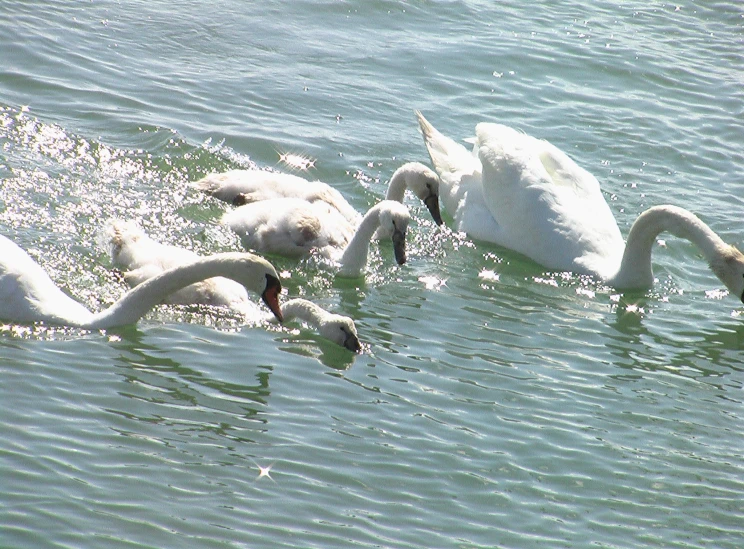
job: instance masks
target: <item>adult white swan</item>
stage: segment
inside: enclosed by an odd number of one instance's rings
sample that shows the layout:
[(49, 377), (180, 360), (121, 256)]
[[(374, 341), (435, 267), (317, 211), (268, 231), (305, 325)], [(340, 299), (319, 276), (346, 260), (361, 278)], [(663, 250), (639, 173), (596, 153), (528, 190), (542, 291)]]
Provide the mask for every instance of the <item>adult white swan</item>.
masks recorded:
[[(350, 223), (355, 226), (361, 221), (362, 217), (346, 200), (338, 190), (325, 183), (318, 181), (309, 181), (295, 175), (256, 169), (248, 169), (209, 174), (191, 185), (195, 188), (237, 206), (275, 198), (297, 198), (311, 202), (323, 202), (335, 209)], [(439, 203), (439, 178), (429, 167), (417, 162), (409, 162), (399, 167), (392, 176), (387, 189), (386, 200), (394, 200), (402, 203), (406, 189), (410, 189), (426, 206), (432, 217), (438, 225), (442, 224)]]
[(476, 126), (476, 138), (472, 152), (439, 132), (417, 111), (417, 116), (430, 157), (441, 179), (442, 199), (446, 210), (455, 218), (455, 228), (479, 239), (495, 243), (523, 254), (548, 268), (593, 275), (618, 288), (649, 288), (653, 283), (651, 252), (657, 236), (664, 230), (691, 241), (698, 246), (713, 271), (732, 293), (744, 301), (744, 255), (724, 241), (695, 215), (681, 208), (667, 205), (653, 207), (641, 214), (630, 229), (626, 245), (595, 178), (552, 144), (501, 125), (482, 122)]
[(260, 295), (265, 303), (278, 319), (282, 319), (278, 296), (281, 290), (281, 284), (274, 268), (264, 259), (248, 253), (226, 253), (204, 258), (167, 270), (131, 290), (106, 310), (94, 314), (60, 290), (41, 267), (22, 249), (6, 237), (0, 234), (0, 320), (23, 323), (40, 322), (91, 329), (102, 329), (134, 323), (162, 301), (165, 296), (197, 281), (216, 276), (225, 276), (243, 284), (247, 289)]
[(314, 250), (324, 257), (335, 261), (339, 266), (338, 275), (350, 277), (360, 276), (366, 267), (370, 242), (375, 234), (381, 239), (392, 238), (396, 262), (401, 265), (406, 261), (405, 238), (410, 216), (406, 207), (398, 201), (383, 200), (370, 209), (355, 228), (344, 220), (335, 209), (322, 202), (309, 202), (296, 198), (276, 198), (241, 206), (223, 215), (221, 222), (238, 234), (245, 249), (296, 257), (308, 256)]
[[(137, 224), (128, 221), (116, 220), (106, 225), (105, 232), (113, 265), (123, 271), (124, 278), (133, 288), (169, 269), (199, 260), (200, 256), (190, 250), (158, 242), (148, 236)], [(219, 276), (194, 283), (171, 294), (166, 298), (166, 302), (174, 304), (223, 306), (251, 319), (265, 321), (265, 316), (251, 299), (245, 287), (231, 279)], [(357, 353), (361, 347), (353, 320), (346, 316), (331, 313), (306, 299), (293, 299), (282, 303), (281, 308), (284, 323), (296, 318), (314, 327), (320, 335)]]

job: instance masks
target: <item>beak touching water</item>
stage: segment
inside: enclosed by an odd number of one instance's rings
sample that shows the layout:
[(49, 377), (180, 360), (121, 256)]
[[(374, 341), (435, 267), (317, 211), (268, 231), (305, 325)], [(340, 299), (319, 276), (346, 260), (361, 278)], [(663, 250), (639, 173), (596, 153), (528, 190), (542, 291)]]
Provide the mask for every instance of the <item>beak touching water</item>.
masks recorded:
[(356, 353), (361, 350), (361, 344), (357, 336), (353, 333), (348, 333), (346, 338), (344, 342), (344, 347), (349, 350)]
[(275, 316), (279, 322), (283, 322), (283, 317), (279, 302), (279, 297), (282, 288), (280, 280), (272, 275), (266, 274), (266, 286), (264, 291), (261, 296), (264, 302)]
[(442, 225), (443, 221), (441, 215), (438, 197), (439, 196), (435, 194), (431, 194), (423, 201), (437, 225)]
[(397, 229), (393, 232), (392, 239), (393, 243), (396, 262), (400, 265), (404, 264), (406, 261), (406, 245), (405, 232)]

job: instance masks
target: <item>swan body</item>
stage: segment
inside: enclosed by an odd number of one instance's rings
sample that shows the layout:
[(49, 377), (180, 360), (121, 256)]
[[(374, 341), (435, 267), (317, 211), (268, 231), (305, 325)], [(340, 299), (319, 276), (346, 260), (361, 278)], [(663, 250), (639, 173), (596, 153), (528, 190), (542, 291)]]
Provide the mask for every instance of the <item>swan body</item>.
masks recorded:
[[(322, 202), (338, 211), (352, 226), (358, 225), (362, 217), (346, 200), (339, 191), (327, 184), (319, 181), (308, 181), (295, 175), (256, 169), (232, 171), (210, 174), (193, 184), (194, 188), (212, 195), (219, 199), (237, 206), (277, 198), (297, 198), (311, 203)], [(439, 178), (429, 167), (417, 162), (409, 162), (399, 167), (394, 173), (389, 182), (386, 199), (403, 202), (406, 189), (410, 189), (426, 206), (436, 223), (441, 225), (442, 221), (439, 206)]]
[(442, 201), (455, 220), (456, 228), (477, 239), (489, 241), (518, 252), (551, 269), (593, 275), (618, 288), (647, 288), (652, 286), (651, 250), (659, 233), (668, 231), (697, 245), (715, 273), (733, 294), (744, 299), (744, 256), (735, 248), (728, 245), (702, 221), (687, 210), (668, 205), (654, 207), (641, 214), (631, 228), (626, 245), (595, 177), (550, 143), (530, 136), (503, 125), (484, 123), (477, 124), (473, 152), (442, 135), (417, 111), (418, 119), (430, 157), (441, 179)]
[[(106, 225), (105, 232), (113, 265), (121, 270), (124, 279), (132, 288), (169, 269), (199, 260), (201, 256), (187, 249), (158, 242), (151, 238), (134, 222), (115, 220)], [(233, 280), (223, 277), (212, 277), (187, 286), (165, 297), (163, 302), (171, 304), (223, 306), (249, 316), (258, 316), (259, 308), (250, 298), (245, 286)]]
[[(195, 253), (179, 247), (163, 244), (152, 239), (134, 223), (117, 220), (109, 224), (106, 229), (113, 264), (124, 270), (124, 277), (130, 286), (134, 287), (171, 268), (192, 262), (201, 258)], [(173, 304), (222, 306), (249, 317), (263, 320), (264, 315), (260, 314), (258, 306), (251, 300), (244, 286), (228, 278), (216, 277), (190, 285), (168, 296), (167, 302)], [(361, 349), (354, 321), (346, 316), (334, 314), (307, 300), (298, 298), (282, 302), (281, 310), (284, 321), (299, 319), (315, 327), (322, 336), (355, 352)]]
[(353, 320), (347, 316), (330, 313), (316, 304), (305, 299), (295, 298), (282, 303), (282, 312), (286, 321), (297, 319), (304, 321), (315, 327), (320, 335), (354, 352), (361, 351), (361, 346)]
[(306, 257), (315, 249), (321, 256), (338, 261), (340, 276), (359, 277), (367, 265), (369, 244), (375, 234), (381, 238), (389, 238), (393, 241), (395, 257), (398, 264), (405, 264), (405, 236), (410, 218), (407, 208), (400, 202), (385, 200), (372, 207), (355, 228), (346, 223), (337, 212), (326, 204), (311, 203), (295, 198), (278, 198), (241, 206), (223, 216), (220, 222), (238, 234), (245, 249), (296, 257)]
[(50, 324), (92, 329), (102, 329), (134, 323), (162, 301), (163, 297), (198, 281), (215, 276), (225, 276), (243, 284), (247, 289), (260, 295), (266, 304), (280, 321), (282, 317), (278, 298), (282, 285), (274, 268), (262, 258), (246, 253), (226, 253), (196, 260), (162, 272), (131, 290), (106, 310), (97, 313), (93, 313), (60, 290), (41, 267), (23, 250), (8, 238), (0, 235), (0, 319), (20, 323), (43, 322)]

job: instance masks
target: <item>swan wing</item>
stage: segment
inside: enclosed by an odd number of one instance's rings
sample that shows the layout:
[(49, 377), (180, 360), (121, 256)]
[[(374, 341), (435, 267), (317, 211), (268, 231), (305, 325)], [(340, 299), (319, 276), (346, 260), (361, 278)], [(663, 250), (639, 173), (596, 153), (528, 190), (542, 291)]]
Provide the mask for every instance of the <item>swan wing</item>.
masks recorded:
[(280, 198), (241, 206), (223, 216), (222, 223), (237, 233), (246, 249), (295, 257), (307, 256), (312, 249), (328, 250), (330, 248), (343, 248), (351, 237), (353, 229), (346, 219), (336, 210), (324, 203), (312, 203), (298, 198)]
[(191, 186), (228, 203), (250, 203), (258, 201), (290, 196), (301, 197), (309, 181), (295, 175), (256, 169), (232, 170), (226, 172), (209, 174)]
[(476, 128), (478, 155), (483, 167), (482, 185), (484, 203), (501, 227), (499, 244), (519, 252), (549, 268), (605, 275), (611, 263), (617, 268), (624, 246), (618, 227), (595, 178), (577, 165), (564, 153), (548, 143), (499, 124), (481, 123)]

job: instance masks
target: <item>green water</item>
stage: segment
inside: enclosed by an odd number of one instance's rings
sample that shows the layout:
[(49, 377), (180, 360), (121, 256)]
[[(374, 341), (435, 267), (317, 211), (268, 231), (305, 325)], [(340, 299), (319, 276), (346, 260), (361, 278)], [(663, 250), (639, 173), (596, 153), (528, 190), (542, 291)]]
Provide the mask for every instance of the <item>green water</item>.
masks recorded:
[[(462, 547), (612, 547), (737, 548), (744, 545), (744, 445), (741, 438), (744, 330), (741, 302), (725, 293), (692, 244), (664, 234), (654, 253), (656, 284), (647, 292), (619, 293), (592, 280), (546, 271), (517, 255), (435, 227), (422, 207), (409, 198), (413, 219), (406, 266), (392, 266), (389, 245), (374, 252), (367, 280), (340, 281), (316, 263), (274, 258), (289, 296), (301, 295), (354, 318), (365, 350), (356, 356), (299, 325), (267, 328), (244, 326), (237, 317), (186, 307), (161, 307), (136, 325), (101, 333), (33, 326), (0, 326), (0, 547)], [(552, 141), (598, 177), (622, 232), (648, 206), (670, 203), (693, 210), (727, 241), (741, 246), (744, 205), (742, 10), (737, 4), (589, 2), (375, 1), (321, 2), (9, 2), (0, 3), (0, 230), (30, 252), (61, 286), (92, 309), (104, 308), (124, 292), (100, 243), (100, 228), (110, 218), (137, 219), (153, 237), (205, 253), (238, 248), (237, 239), (214, 224), (226, 206), (191, 192), (188, 183), (211, 171), (253, 166), (281, 168), (279, 153), (305, 154), (316, 162), (308, 175), (336, 186), (360, 211), (383, 197), (390, 174), (405, 160), (429, 161), (412, 112), (419, 108), (445, 135), (468, 138), (479, 120), (499, 121)]]

